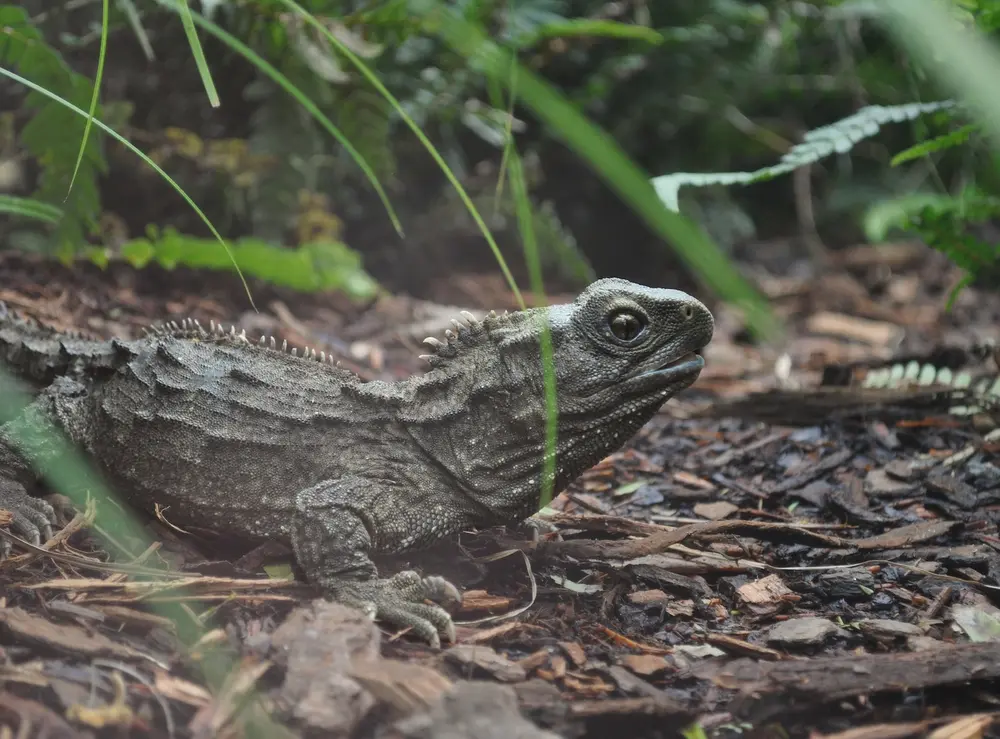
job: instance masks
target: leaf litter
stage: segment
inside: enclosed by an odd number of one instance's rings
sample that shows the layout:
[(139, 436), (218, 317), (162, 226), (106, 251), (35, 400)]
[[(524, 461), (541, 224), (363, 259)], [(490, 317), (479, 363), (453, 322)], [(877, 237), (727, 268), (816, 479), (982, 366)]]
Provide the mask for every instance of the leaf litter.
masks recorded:
[[(901, 354), (931, 358), (939, 345), (970, 345), (1000, 325), (1000, 300), (968, 289), (946, 315), (932, 291), (948, 274), (935, 255), (922, 252), (893, 274), (919, 286), (904, 305), (864, 287), (879, 270), (879, 256), (861, 247), (842, 256), (817, 291), (817, 278), (761, 279), (792, 330), (781, 348), (746, 345), (727, 307), (714, 307), (721, 327), (707, 354), (707, 368), (693, 390), (671, 404), (625, 448), (602, 461), (553, 502), (543, 517), (552, 531), (474, 531), (412, 560), (429, 569), (456, 568), (466, 597), (456, 616), (458, 643), (437, 653), (401, 634), (386, 634), (359, 612), (322, 600), (306, 584), (264, 572), (290, 572), (288, 552), (248, 551), (170, 529), (168, 520), (150, 523), (158, 542), (134, 563), (111, 563), (87, 533), (100, 511), (81, 511), (43, 547), (22, 547), (0, 567), (0, 731), (55, 736), (101, 735), (240, 736), (251, 718), (269, 717), (276, 735), (374, 736), (390, 729), (402, 736), (603, 736), (611, 730), (633, 736), (736, 736), (771, 725), (792, 737), (980, 737), (995, 732), (1000, 671), (1000, 473), (988, 415), (957, 416), (929, 389), (880, 391), (823, 383), (833, 367), (885, 360)], [(153, 281), (87, 273), (0, 256), (6, 298), (60, 327), (119, 334), (182, 311), (220, 320), (239, 315), (240, 292), (164, 273)], [(274, 307), (252, 320), (301, 343), (325, 344), (367, 377), (387, 379), (418, 371), (405, 321), (421, 326), (447, 314), (399, 299), (376, 308), (267, 288), (261, 304)], [(154, 608), (177, 603), (206, 630), (194, 644), (182, 646), (175, 624)], [(237, 654), (237, 670), (210, 685), (202, 670), (220, 647)]]

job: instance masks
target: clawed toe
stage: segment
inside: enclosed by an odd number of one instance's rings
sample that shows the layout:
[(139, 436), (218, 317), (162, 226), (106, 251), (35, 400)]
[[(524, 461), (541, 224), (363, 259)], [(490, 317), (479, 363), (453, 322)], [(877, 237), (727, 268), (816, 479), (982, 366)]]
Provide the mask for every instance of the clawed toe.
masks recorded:
[(409, 628), (419, 638), (435, 648), (440, 648), (442, 635), (449, 642), (455, 642), (455, 628), (451, 616), (443, 606), (451, 607), (461, 602), (461, 595), (457, 588), (445, 579), (437, 576), (423, 577), (412, 571), (404, 571), (388, 579), (376, 580), (363, 583), (355, 583), (339, 588), (338, 599), (349, 605), (353, 605), (373, 614), (376, 619), (403, 628)]
[(454, 642), (456, 637), (454, 624), (449, 613), (439, 606), (419, 603), (402, 603), (390, 600), (383, 602), (376, 602), (377, 618), (382, 621), (403, 628), (408, 628), (420, 639), (436, 649), (441, 648), (441, 635), (448, 642)]
[(531, 533), (533, 542), (537, 543), (542, 535), (559, 534), (560, 528), (548, 520), (536, 515), (522, 521), (521, 526), (527, 531)]
[[(29, 496), (20, 485), (9, 482), (0, 485), (0, 508), (11, 512), (13, 517), (9, 527), (12, 533), (36, 547), (53, 536), (52, 526), (56, 523), (56, 513), (52, 506), (42, 500)], [(6, 558), (11, 553), (11, 542), (4, 538), (0, 543), (0, 559)]]
[(414, 602), (429, 600), (446, 608), (459, 604), (461, 600), (461, 595), (457, 588), (443, 577), (437, 576), (422, 577), (415, 571), (409, 570), (398, 573), (388, 580), (387, 584), (404, 599)]

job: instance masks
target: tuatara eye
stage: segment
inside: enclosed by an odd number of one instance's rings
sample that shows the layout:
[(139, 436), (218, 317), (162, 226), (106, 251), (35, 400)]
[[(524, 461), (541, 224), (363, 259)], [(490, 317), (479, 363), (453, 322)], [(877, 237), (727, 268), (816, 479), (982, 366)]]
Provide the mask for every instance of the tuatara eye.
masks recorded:
[(631, 312), (625, 312), (613, 313), (608, 320), (609, 326), (613, 335), (618, 339), (622, 341), (631, 341), (636, 338), (645, 330), (646, 326), (644, 318)]

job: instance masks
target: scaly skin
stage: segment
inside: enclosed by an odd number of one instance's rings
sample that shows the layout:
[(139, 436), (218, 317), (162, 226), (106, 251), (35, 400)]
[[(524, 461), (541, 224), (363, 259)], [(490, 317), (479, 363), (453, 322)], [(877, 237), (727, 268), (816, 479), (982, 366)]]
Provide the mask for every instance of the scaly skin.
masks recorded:
[(33, 543), (51, 534), (52, 509), (24, 490), (36, 478), (13, 439), (27, 437), (41, 466), (58, 461), (31, 429), (39, 416), (50, 420), (91, 456), (117, 491), (139, 508), (166, 507), (165, 516), (177, 525), (196, 525), (256, 540), (271, 538), (290, 542), (305, 575), (329, 595), (391, 623), (412, 627), (417, 635), (438, 646), (440, 633), (453, 640), (453, 623), (443, 606), (459, 599), (458, 591), (444, 579), (408, 572), (380, 579), (369, 555), (410, 551), (466, 528), (518, 523), (537, 511), (544, 444), (545, 410), (539, 340), (543, 320), (552, 331), (557, 385), (558, 431), (555, 490), (559, 490), (629, 439), (669, 398), (696, 380), (704, 361), (694, 353), (710, 341), (715, 324), (706, 306), (685, 293), (608, 279), (592, 283), (574, 303), (476, 320), (468, 315), (443, 342), (431, 339), (430, 371), (400, 382), (364, 382), (332, 364), (191, 322), (159, 329), (136, 341), (95, 341), (58, 335), (0, 310), (0, 360), (12, 371), (45, 386), (30, 407), (0, 430), (0, 507), (14, 512), (13, 531)]

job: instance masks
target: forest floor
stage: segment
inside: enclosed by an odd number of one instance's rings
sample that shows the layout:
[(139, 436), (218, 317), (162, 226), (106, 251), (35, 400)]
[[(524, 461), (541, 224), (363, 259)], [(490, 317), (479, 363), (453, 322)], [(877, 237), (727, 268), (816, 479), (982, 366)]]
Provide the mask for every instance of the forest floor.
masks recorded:
[[(533, 541), (502, 530), (471, 533), (408, 560), (422, 570), (444, 572), (465, 590), (456, 643), (437, 651), (322, 599), (302, 582), (267, 578), (261, 551), (233, 551), (145, 518), (143, 531), (154, 544), (113, 572), (94, 535), (101, 511), (83, 510), (41, 551), (20, 550), (0, 567), (0, 732), (4, 736), (237, 736), (248, 721), (266, 725), (264, 735), (455, 737), (530, 736), (708, 736), (880, 738), (989, 736), (1000, 711), (1000, 471), (990, 410), (959, 416), (923, 389), (862, 390), (865, 366), (897, 356), (948, 364), (990, 378), (998, 374), (993, 354), (969, 348), (1000, 337), (1000, 296), (968, 289), (945, 311), (946, 292), (958, 277), (939, 256), (916, 244), (839, 251), (821, 277), (791, 278), (757, 267), (750, 273), (789, 328), (780, 344), (752, 344), (736, 312), (713, 305), (718, 327), (701, 378), (631, 440), (555, 498), (548, 513), (558, 532)], [(455, 294), (492, 296), (490, 304), (443, 305), (389, 296), (367, 304), (255, 286), (256, 314), (235, 277), (185, 271), (67, 268), (25, 256), (0, 252), (0, 300), (48, 325), (106, 336), (134, 336), (150, 323), (195, 316), (327, 351), (365, 378), (397, 378), (421, 371), (420, 341), (441, 334), (460, 309), (514, 308), (494, 277), (457, 276)]]

